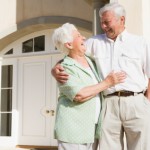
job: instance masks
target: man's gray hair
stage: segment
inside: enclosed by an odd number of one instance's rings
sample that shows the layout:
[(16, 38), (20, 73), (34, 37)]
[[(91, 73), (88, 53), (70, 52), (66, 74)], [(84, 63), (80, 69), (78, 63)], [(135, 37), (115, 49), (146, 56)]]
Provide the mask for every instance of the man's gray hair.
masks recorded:
[(116, 17), (121, 17), (122, 16), (126, 17), (126, 12), (123, 6), (118, 3), (114, 2), (115, 3), (109, 3), (105, 5), (101, 8), (100, 7), (99, 14), (100, 18), (101, 18), (103, 13), (107, 11), (113, 11), (115, 13)]
[(64, 44), (68, 42), (72, 42), (73, 40), (73, 34), (72, 34), (74, 30), (78, 30), (77, 29), (74, 25), (69, 23), (66, 23), (64, 24), (60, 27), (54, 30), (54, 32), (52, 36), (52, 40), (56, 48), (62, 52), (68, 54), (69, 50), (69, 49), (66, 48)]

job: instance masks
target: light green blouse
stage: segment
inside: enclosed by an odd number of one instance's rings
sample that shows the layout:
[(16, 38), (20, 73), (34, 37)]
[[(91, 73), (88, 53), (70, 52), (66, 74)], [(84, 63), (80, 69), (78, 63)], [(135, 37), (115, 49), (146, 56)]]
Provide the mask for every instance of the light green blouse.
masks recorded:
[[(75, 143), (83, 144), (84, 143), (93, 143), (96, 134), (98, 138), (100, 133), (99, 131), (100, 123), (101, 125), (100, 116), (99, 119), (98, 127), (95, 131), (95, 116), (96, 102), (95, 98), (93, 98), (83, 103), (75, 102), (73, 100), (76, 94), (83, 88), (87, 86), (92, 85), (94, 84), (91, 76), (78, 62), (71, 58), (67, 56), (66, 56), (61, 64), (69, 75), (69, 80), (64, 84), (62, 84), (58, 83), (60, 94), (58, 103), (57, 108), (57, 112), (55, 126), (55, 138), (59, 140), (64, 142)], [(98, 81), (100, 81), (99, 77), (96, 70), (95, 65), (87, 56), (86, 58), (90, 66)], [(97, 131), (97, 133), (94, 132)]]

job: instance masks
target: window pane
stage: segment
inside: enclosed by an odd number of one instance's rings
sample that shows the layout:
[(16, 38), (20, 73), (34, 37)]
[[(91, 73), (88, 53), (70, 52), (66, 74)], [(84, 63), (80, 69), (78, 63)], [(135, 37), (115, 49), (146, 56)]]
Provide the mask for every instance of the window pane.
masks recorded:
[(23, 43), (23, 48), (22, 52), (24, 53), (33, 52), (33, 39), (29, 39), (31, 40), (28, 40), (24, 42)]
[(12, 87), (12, 82), (13, 70), (13, 66), (12, 65), (8, 65), (6, 66), (2, 66), (2, 72), (1, 83), (1, 87), (4, 88)]
[(40, 51), (44, 51), (45, 49), (45, 36), (41, 36), (34, 38), (34, 50), (35, 52)]
[(7, 112), (5, 111), (9, 112), (7, 111), (12, 111), (12, 89), (2, 89), (1, 92), (1, 102), (0, 107), (1, 105), (0, 110), (2, 112)]
[(9, 50), (9, 51), (4, 54), (6, 55), (13, 54), (13, 49)]
[(0, 136), (11, 136), (11, 126), (12, 114), (6, 113), (2, 113), (4, 114), (0, 114)]

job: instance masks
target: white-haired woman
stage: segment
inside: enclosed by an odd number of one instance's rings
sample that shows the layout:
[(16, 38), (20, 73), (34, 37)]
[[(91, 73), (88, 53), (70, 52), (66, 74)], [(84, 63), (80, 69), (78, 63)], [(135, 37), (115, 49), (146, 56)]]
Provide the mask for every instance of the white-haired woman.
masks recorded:
[(58, 150), (91, 150), (96, 149), (93, 144), (96, 137), (98, 138), (100, 134), (99, 129), (101, 121), (100, 116), (101, 103), (102, 97), (99, 93), (104, 90), (111, 86), (112, 86), (121, 82), (125, 79), (125, 73), (112, 73), (107, 76), (105, 80), (101, 81), (98, 75), (96, 70), (95, 65), (85, 54), (86, 49), (84, 44), (85, 38), (79, 32), (76, 27), (72, 24), (66, 23), (60, 27), (55, 30), (52, 38), (54, 43), (57, 48), (66, 54), (61, 64), (65, 71), (69, 76), (68, 80), (65, 84), (58, 83), (60, 94), (57, 109), (57, 113), (55, 125), (55, 138), (58, 139)]

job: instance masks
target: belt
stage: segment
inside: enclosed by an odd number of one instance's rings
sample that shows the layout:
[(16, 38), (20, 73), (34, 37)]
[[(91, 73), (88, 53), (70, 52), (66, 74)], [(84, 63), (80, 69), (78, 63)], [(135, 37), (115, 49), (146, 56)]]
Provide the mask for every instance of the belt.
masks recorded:
[(131, 96), (135, 96), (142, 93), (144, 94), (144, 92), (143, 91), (139, 92), (123, 91), (118, 91), (113, 93), (112, 93), (105, 96), (105, 97), (110, 96), (120, 96), (118, 97), (122, 96), (124, 97)]

